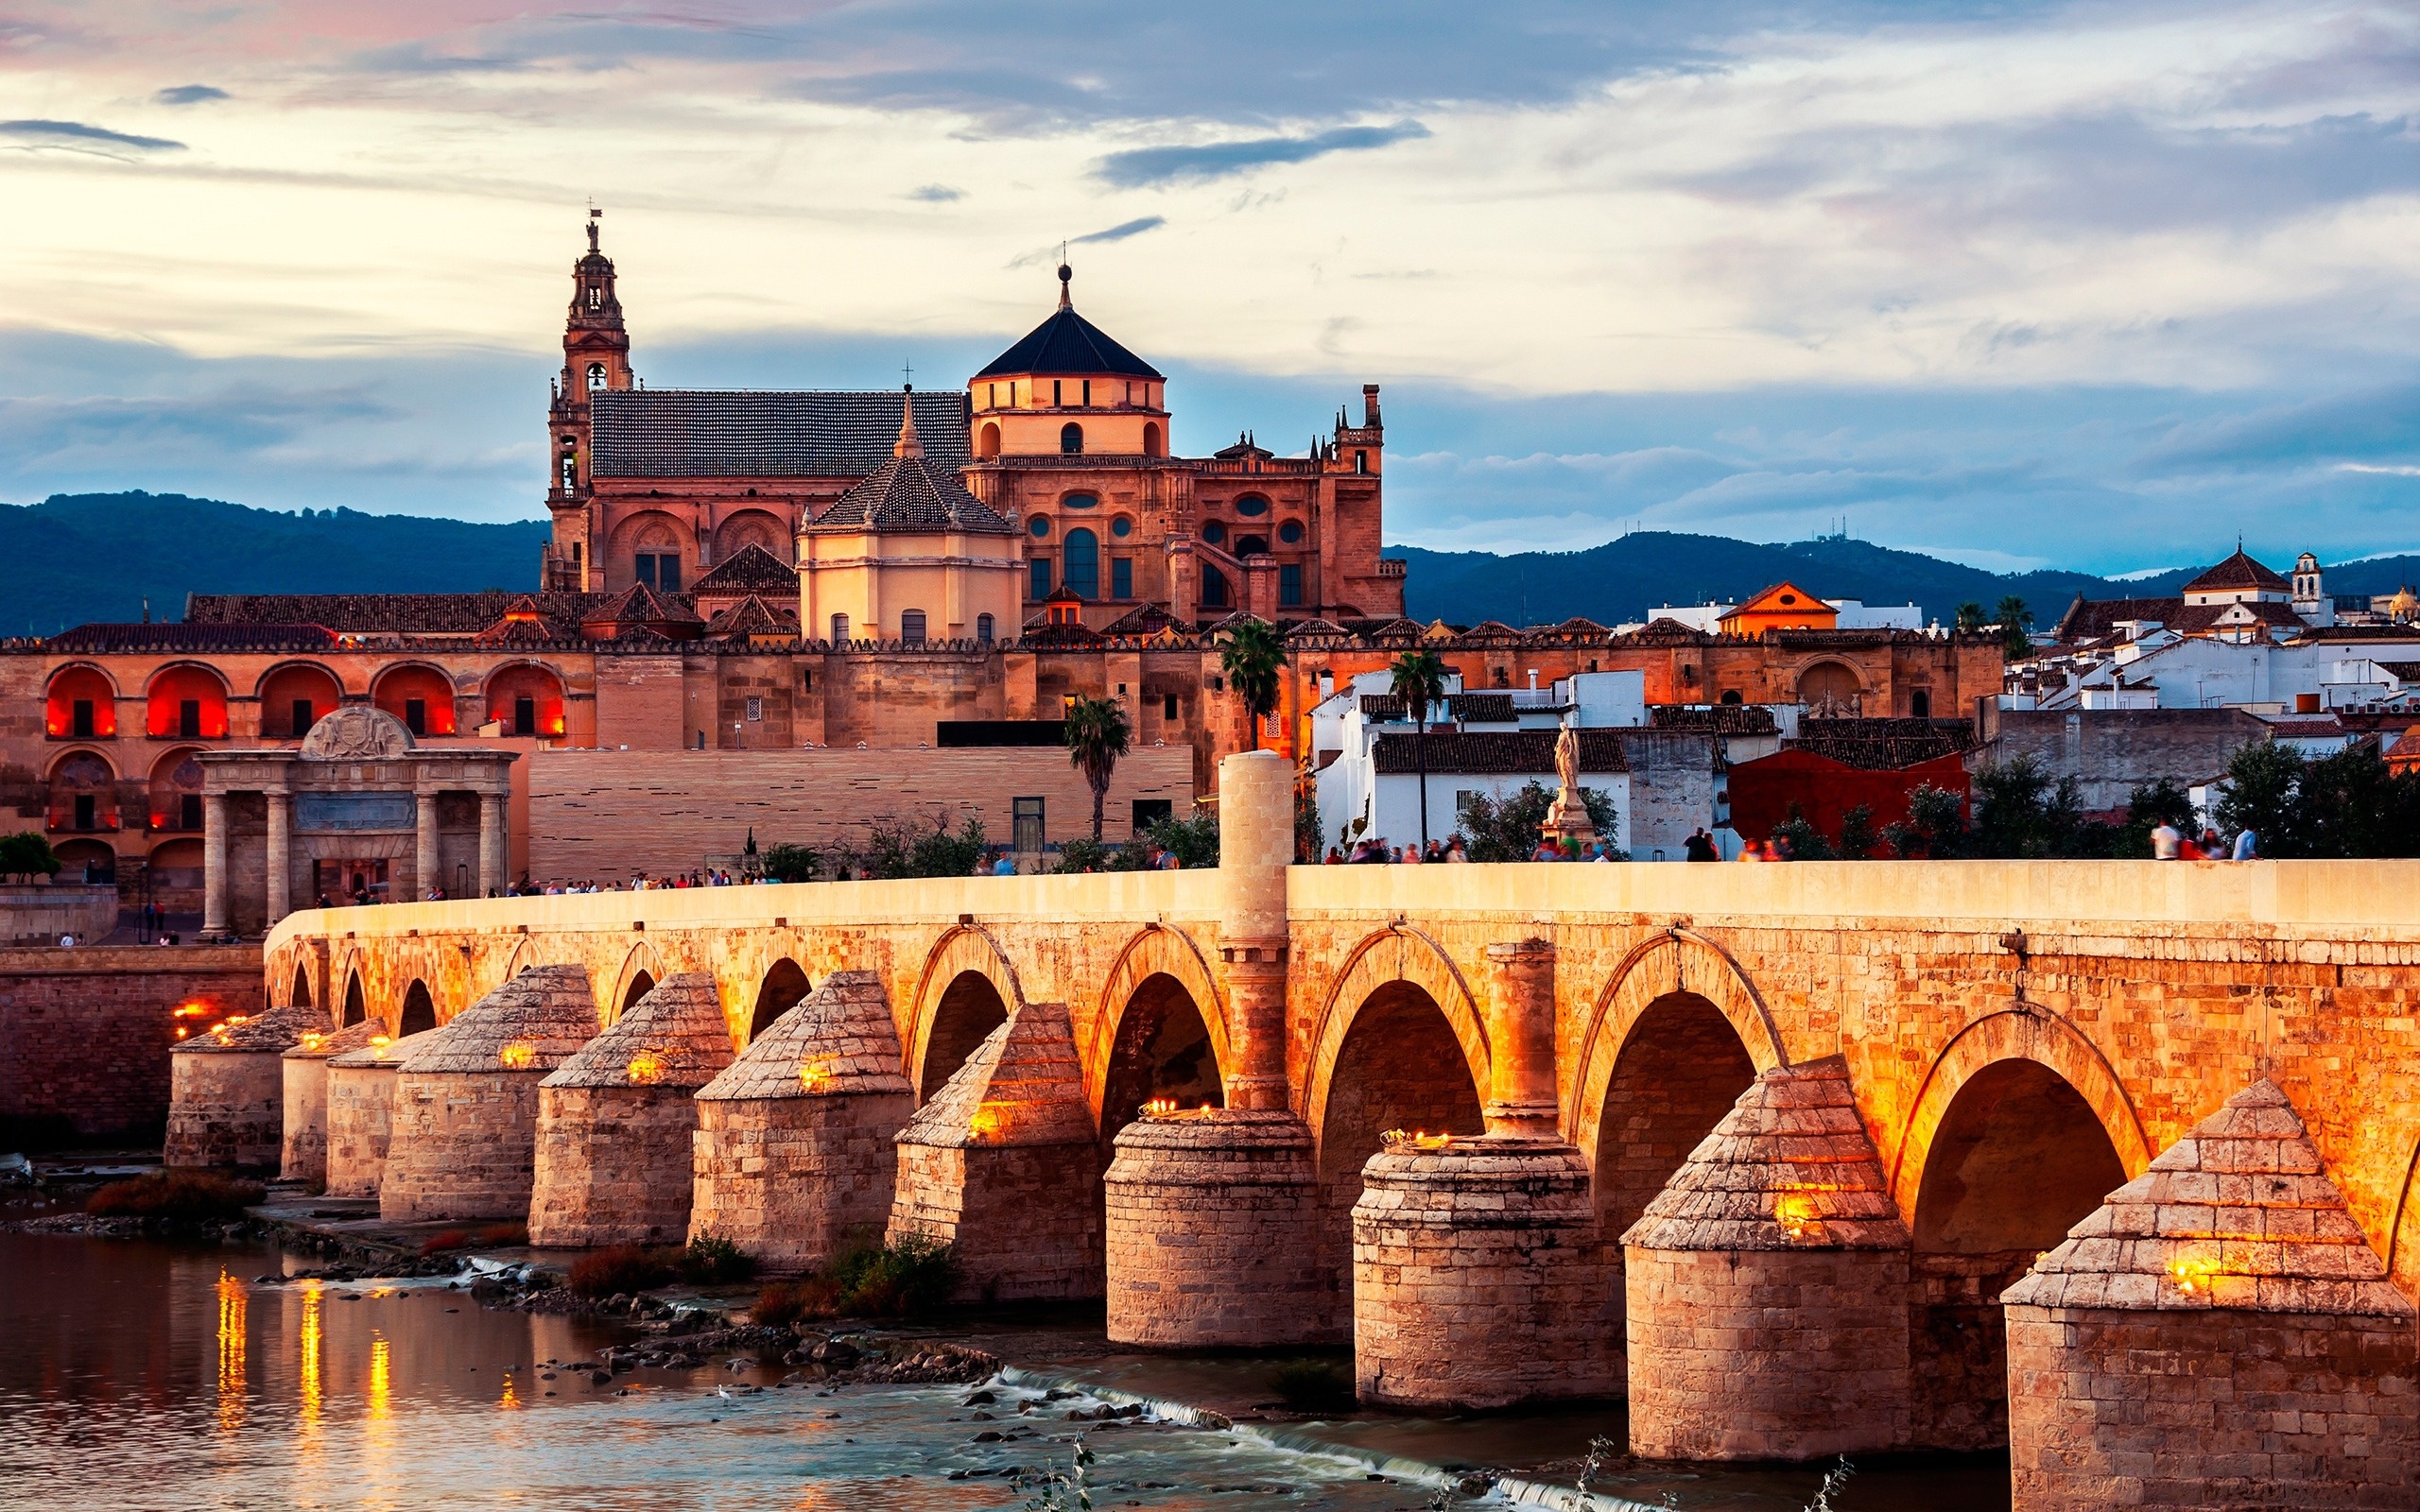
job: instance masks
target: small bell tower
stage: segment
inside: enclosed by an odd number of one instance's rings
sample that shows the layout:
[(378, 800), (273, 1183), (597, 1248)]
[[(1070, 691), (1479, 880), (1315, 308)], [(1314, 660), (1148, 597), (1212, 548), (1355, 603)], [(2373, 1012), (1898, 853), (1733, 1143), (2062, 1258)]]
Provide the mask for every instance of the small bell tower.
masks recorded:
[(556, 528), (545, 552), (542, 587), (551, 590), (586, 591), (595, 568), (588, 504), (591, 455), (591, 397), (595, 392), (630, 389), (635, 385), (629, 359), (630, 341), (617, 294), (614, 264), (600, 249), (602, 208), (590, 207), (586, 228), (589, 249), (573, 264), (574, 287), (563, 335), (564, 364), (553, 386), (549, 421), (550, 476), (547, 502)]

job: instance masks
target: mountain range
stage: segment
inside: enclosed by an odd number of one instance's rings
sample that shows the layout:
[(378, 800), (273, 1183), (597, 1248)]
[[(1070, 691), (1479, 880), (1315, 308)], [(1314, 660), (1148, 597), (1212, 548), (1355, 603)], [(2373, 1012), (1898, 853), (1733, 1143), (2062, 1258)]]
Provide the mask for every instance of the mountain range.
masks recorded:
[[(53, 496), (34, 506), (0, 506), (0, 558), (19, 563), (10, 593), (0, 600), (0, 634), (50, 634), (78, 622), (181, 618), (186, 593), (400, 593), (534, 588), (545, 521), (479, 524), (431, 517), (367, 514), (345, 508), (282, 512), (181, 495), (137, 492)], [(2079, 593), (2097, 598), (2172, 594), (2206, 563), (2121, 581), (2051, 569), (2007, 576), (1838, 536), (1778, 545), (1673, 532), (1642, 532), (1583, 551), (1505, 555), (1391, 546), (1387, 554), (1408, 559), (1407, 612), (1417, 619), (1536, 625), (1580, 616), (1609, 625), (1649, 619), (1656, 606), (1736, 600), (1786, 577), (1824, 597), (1861, 599), (1871, 605), (1918, 604), (1929, 618), (1951, 619), (1965, 601), (1994, 609), (2004, 595), (2020, 596), (2047, 627)], [(2326, 586), (2335, 593), (2387, 593), (2420, 577), (2420, 557), (2377, 558), (2330, 568)]]

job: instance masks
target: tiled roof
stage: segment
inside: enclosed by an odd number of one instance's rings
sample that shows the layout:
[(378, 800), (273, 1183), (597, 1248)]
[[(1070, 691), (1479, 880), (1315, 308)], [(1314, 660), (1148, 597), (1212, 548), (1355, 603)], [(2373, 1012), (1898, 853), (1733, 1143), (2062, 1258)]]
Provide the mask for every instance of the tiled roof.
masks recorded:
[[(1517, 717), (1510, 692), (1477, 692), (1447, 695), (1443, 700), (1451, 719), (1490, 723), (1510, 722)], [(1407, 703), (1399, 695), (1363, 695), (1359, 701), (1360, 711), (1367, 717), (1392, 721), (1408, 719)]]
[(1704, 633), (1670, 618), (1655, 618), (1627, 638), (1635, 644), (1689, 644), (1702, 643), (1708, 639)]
[(1142, 638), (1161, 633), (1177, 623), (1165, 606), (1155, 603), (1145, 603), (1102, 627), (1101, 634), (1115, 638)]
[(272, 1009), (244, 1017), (240, 1022), (231, 1018), (213, 1030), (204, 1031), (174, 1045), (176, 1054), (244, 1053), (281, 1052), (299, 1042), (304, 1033), (328, 1028), (326, 1013), (304, 1005)]
[(579, 639), (578, 627), (555, 619), (540, 609), (534, 596), (525, 594), (509, 607), (504, 615), (475, 637), (475, 644), (482, 646), (536, 645)]
[[(1431, 775), (1472, 775), (1537, 776), (1551, 782), (1556, 771), (1554, 749), (1559, 733), (1547, 730), (1432, 733), (1426, 737), (1426, 770)], [(1580, 766), (1583, 773), (1623, 773), (1629, 770), (1619, 732), (1612, 730), (1580, 730)], [(1416, 774), (1422, 756), (1414, 750), (1415, 737), (1409, 733), (1382, 735), (1373, 743), (1374, 768), (1382, 775)]]
[(2186, 593), (2235, 590), (2264, 590), (2277, 592), (2290, 592), (2290, 585), (2287, 579), (2252, 558), (2239, 548), (2227, 558), (2187, 583), (2181, 591)]
[(723, 1016), (711, 973), (681, 972), (666, 976), (632, 1007), (549, 1074), (541, 1085), (556, 1089), (655, 1087), (683, 1095), (710, 1082), (734, 1060), (729, 1029)]
[(2105, 600), (2089, 600), (2079, 595), (2055, 626), (2056, 640), (2066, 643), (2114, 635), (2117, 623), (2124, 621), (2153, 621), (2172, 628), (2185, 604), (2181, 596), (2119, 598)]
[(652, 628), (702, 628), (703, 621), (687, 604), (678, 598), (661, 594), (642, 584), (634, 584), (595, 606), (581, 620), (583, 628), (598, 628), (609, 626)]
[(2226, 1102), (2069, 1230), (2067, 1240), (2043, 1255), (2001, 1298), (2005, 1305), (2170, 1312), (2217, 1309), (2394, 1317), (2408, 1326), (2414, 1312), (2357, 1224), (2291, 1103), (2274, 1082), (2264, 1077)]
[(479, 999), (412, 1050), (400, 1068), (410, 1074), (499, 1073), (509, 1071), (544, 1073), (554, 1071), (596, 1035), (600, 1025), (585, 968), (576, 965), (548, 965), (528, 968)]
[(326, 627), (339, 634), (390, 633), (476, 633), (488, 629), (522, 600), (532, 600), (541, 612), (563, 623), (577, 623), (605, 596), (601, 594), (552, 592), (530, 594), (497, 591), (452, 593), (189, 594), (186, 606), (185, 624), (239, 627), (251, 633), (280, 623)]
[(2379, 661), (2375, 663), (2404, 682), (2420, 681), (2420, 662), (2403, 661)]
[(997, 1026), (899, 1134), (897, 1143), (933, 1147), (1025, 1146), (1092, 1143), (1096, 1137), (1068, 1012), (1063, 1005), (1027, 1003)]
[(692, 593), (700, 596), (733, 595), (758, 593), (797, 593), (798, 572), (763, 548), (751, 543), (700, 576), (692, 587)]
[[(286, 1058), (329, 1058), (371, 1047), (374, 1040), (389, 1033), (382, 1020), (371, 1018), (334, 1031), (325, 1030), (323, 1017), (321, 1022), (306, 1033), (304, 1040), (284, 1053)], [(309, 1035), (315, 1032), (320, 1036), (317, 1044), (311, 1042)]]
[(1796, 737), (1784, 742), (1786, 747), (1825, 757), (1845, 765), (1870, 770), (1898, 770), (1928, 761), (1964, 753), (1978, 744), (1972, 723), (1964, 721), (1901, 718), (1803, 718)]
[(1033, 331), (980, 370), (976, 378), (1031, 373), (1086, 375), (1102, 373), (1157, 380), (1164, 375), (1097, 328), (1069, 305), (1063, 304)]
[(2332, 714), (2321, 716), (2308, 715), (2297, 717), (2290, 716), (2272, 718), (2264, 721), (2273, 738), (2312, 739), (2341, 736), (2349, 733), (2345, 726)]
[[(400, 1068), (402, 1062), (441, 1029), (428, 1029), (396, 1040), (385, 1046), (372, 1046), (346, 1051), (330, 1058), (330, 1068), (361, 1069), (383, 1066), (392, 1069)], [(387, 1032), (383, 1021), (373, 1020), (365, 1021), (379, 1033)]]
[(143, 624), (92, 623), (69, 628), (42, 642), (46, 651), (80, 654), (130, 653), (199, 653), (268, 650), (281, 651), (322, 650), (334, 647), (337, 637), (322, 625), (306, 623), (180, 624)]
[(718, 611), (707, 625), (707, 634), (718, 637), (758, 636), (797, 636), (800, 632), (796, 604), (771, 605), (753, 593)]
[[(594, 474), (600, 477), (863, 476), (889, 459), (900, 427), (900, 395), (887, 392), (751, 392), (633, 389), (601, 391), (591, 395)], [(916, 423), (929, 455), (943, 467), (961, 467), (971, 455), (967, 397), (956, 391), (915, 395)]]
[(873, 473), (855, 486), (805, 528), (805, 533), (820, 534), (873, 530), (911, 532), (950, 531), (987, 535), (1015, 535), (1016, 527), (967, 490), (953, 469), (935, 467), (925, 456), (888, 456)]
[(868, 970), (831, 972), (810, 994), (758, 1034), (732, 1063), (696, 1094), (702, 1101), (783, 1100), (863, 1093), (909, 1096), (913, 1090), (902, 1072), (903, 1057), (894, 1022), (878, 974)]
[(1648, 710), (1651, 729), (1726, 735), (1774, 734), (1779, 730), (1773, 712), (1766, 706), (1743, 704), (1719, 704), (1711, 705), (1653, 705)]

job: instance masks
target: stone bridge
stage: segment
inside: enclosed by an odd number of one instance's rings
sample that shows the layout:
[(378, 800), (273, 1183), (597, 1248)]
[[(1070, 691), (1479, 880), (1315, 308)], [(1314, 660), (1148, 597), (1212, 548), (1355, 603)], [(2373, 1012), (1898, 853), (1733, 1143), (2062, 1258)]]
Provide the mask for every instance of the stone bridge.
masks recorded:
[[(1222, 866), (1198, 872), (786, 885), (415, 904), (295, 914), (268, 941), (268, 995), (408, 1028), (446, 1020), (530, 965), (581, 965), (607, 1024), (671, 972), (709, 973), (737, 1048), (836, 972), (871, 972), (889, 1000), (903, 1076), (926, 1108), (1003, 1023), (1028, 1017), (1071, 1041), (1092, 1166), (1034, 1202), (1101, 1205), (1050, 1218), (1074, 1248), (1119, 1338), (1169, 1347), (1352, 1341), (1364, 1396), (1414, 1404), (1628, 1393), (1636, 1452), (1748, 1459), (2014, 1442), (2019, 1505), (2095, 1505), (2201, 1484), (2230, 1504), (2411, 1504), (2420, 1133), (2420, 863), (1944, 863), (1289, 868), (1291, 768), (1255, 754), (1225, 763)], [(2029, 1307), (1999, 1300), (2032, 1267)]]

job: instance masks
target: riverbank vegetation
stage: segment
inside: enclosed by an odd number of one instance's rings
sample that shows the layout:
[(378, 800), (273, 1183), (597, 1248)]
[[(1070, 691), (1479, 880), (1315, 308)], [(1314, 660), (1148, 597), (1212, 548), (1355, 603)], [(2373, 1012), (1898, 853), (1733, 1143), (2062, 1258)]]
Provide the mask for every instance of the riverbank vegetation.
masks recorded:
[(265, 1190), (262, 1184), (206, 1170), (171, 1168), (102, 1186), (87, 1202), (86, 1212), (98, 1217), (130, 1217), (169, 1223), (203, 1223), (243, 1219), (246, 1208), (263, 1201)]

